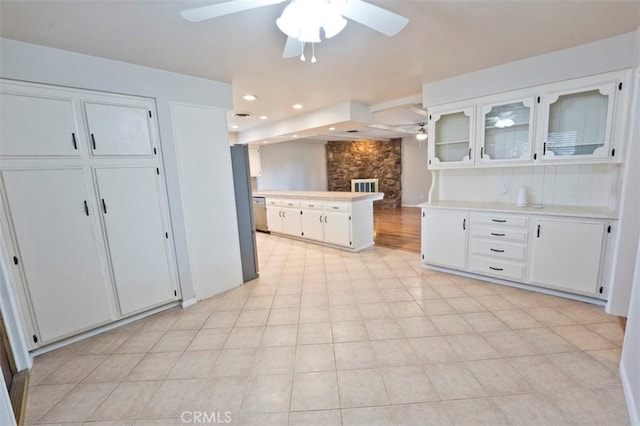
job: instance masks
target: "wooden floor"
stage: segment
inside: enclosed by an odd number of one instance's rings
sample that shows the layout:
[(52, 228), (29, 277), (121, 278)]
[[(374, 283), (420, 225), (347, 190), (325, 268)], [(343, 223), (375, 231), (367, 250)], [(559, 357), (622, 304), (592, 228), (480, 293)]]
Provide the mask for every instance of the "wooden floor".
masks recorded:
[(399, 208), (374, 208), (374, 239), (376, 245), (394, 248), (406, 251), (417, 253), (421, 253), (421, 241), (420, 237), (421, 227), (421, 218), (420, 220), (421, 209), (416, 207), (401, 207)]

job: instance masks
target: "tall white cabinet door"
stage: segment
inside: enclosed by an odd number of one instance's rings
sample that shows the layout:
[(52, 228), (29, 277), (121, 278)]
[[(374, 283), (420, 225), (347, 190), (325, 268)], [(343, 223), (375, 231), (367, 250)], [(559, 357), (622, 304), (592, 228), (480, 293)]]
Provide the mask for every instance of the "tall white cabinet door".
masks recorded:
[(20, 259), (26, 280), (26, 289), (39, 330), (41, 343), (47, 343), (57, 339), (109, 321), (111, 317), (108, 294), (109, 290), (98, 244), (97, 231), (99, 223), (96, 219), (97, 212), (93, 209), (84, 173), (81, 169), (60, 169), (53, 170), (3, 171), (2, 176), (18, 246)]
[(347, 247), (351, 247), (351, 221), (348, 213), (326, 211), (324, 218), (324, 242)]
[(300, 237), (302, 233), (302, 227), (301, 210), (298, 208), (294, 208), (282, 207), (282, 214), (283, 218), (282, 225), (283, 226), (282, 233), (294, 236)]
[(314, 240), (321, 241), (324, 239), (324, 234), (323, 230), (324, 226), (323, 221), (323, 214), (322, 210), (303, 210), (302, 219), (302, 227), (303, 237)]
[(604, 241), (605, 225), (600, 222), (582, 222), (548, 219), (536, 219), (535, 226), (536, 236), (533, 241), (532, 278), (534, 283), (575, 292), (595, 294), (599, 283), (601, 256)]
[(466, 269), (467, 253), (467, 239), (469, 223), (469, 216), (467, 212), (451, 210), (433, 209), (427, 209), (422, 220), (422, 243), (424, 260), (426, 263), (459, 269)]
[(0, 147), (0, 156), (40, 156), (77, 157), (81, 154), (78, 145), (78, 133), (74, 116), (74, 108), (71, 99), (59, 99), (2, 93), (0, 97)]
[(174, 299), (174, 287), (169, 260), (170, 252), (161, 213), (165, 208), (159, 194), (159, 183), (155, 167), (121, 167), (119, 168), (101, 168), (95, 170), (100, 198), (99, 203), (106, 227), (108, 243), (116, 286), (117, 294), (122, 316)]
[(90, 103), (85, 103), (84, 105), (90, 136), (91, 151), (94, 156), (145, 156), (152, 155), (153, 149), (150, 133), (148, 109), (144, 107)]
[(268, 230), (271, 232), (282, 233), (283, 229), (282, 222), (282, 212), (280, 207), (266, 207), (267, 224)]

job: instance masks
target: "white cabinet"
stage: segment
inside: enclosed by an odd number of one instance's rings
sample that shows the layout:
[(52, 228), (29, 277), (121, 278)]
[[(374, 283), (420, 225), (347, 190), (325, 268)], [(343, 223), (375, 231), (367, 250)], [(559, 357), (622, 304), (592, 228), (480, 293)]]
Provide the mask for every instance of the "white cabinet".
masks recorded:
[(302, 217), (302, 225), (303, 235), (305, 238), (317, 241), (324, 241), (324, 219), (325, 217), (323, 207), (323, 203), (315, 201), (303, 201), (301, 205)]
[(351, 236), (352, 232), (351, 225), (350, 205), (346, 203), (325, 203), (324, 208), (324, 241), (327, 243), (342, 246), (349, 247), (352, 245)]
[(260, 146), (250, 145), (248, 149), (249, 156), (249, 160), (250, 176), (253, 177), (261, 177), (261, 167)]
[(100, 168), (95, 171), (96, 175), (100, 200), (99, 205), (104, 218), (110, 255), (121, 314), (126, 315), (169, 301), (175, 296), (170, 266), (170, 248), (168, 242), (168, 227), (162, 214), (162, 203), (155, 167), (119, 167), (117, 168)]
[(531, 278), (533, 283), (571, 292), (592, 295), (599, 293), (600, 269), (605, 233), (605, 226), (604, 222), (584, 221), (572, 221), (557, 219), (539, 218), (534, 221), (534, 228), (536, 235), (533, 239), (532, 254), (532, 271)]
[(270, 232), (280, 233), (288, 235), (302, 237), (302, 217), (300, 206), (300, 201), (296, 200), (282, 200), (266, 199), (267, 209), (267, 227)]
[(84, 107), (88, 126), (92, 155), (97, 156), (148, 156), (153, 155), (153, 148), (151, 140), (150, 123), (151, 113), (148, 105), (143, 104), (137, 105), (117, 105), (97, 103), (85, 103)]
[[(55, 157), (80, 157), (79, 136), (74, 113), (74, 106), (71, 99), (45, 97), (25, 94), (1, 93), (0, 98), (0, 104), (2, 108), (0, 112), (0, 156), (7, 157), (50, 156)], [(3, 85), (3, 90), (8, 86)]]
[(267, 223), (267, 227), (270, 232), (279, 233), (283, 233), (282, 212), (279, 200), (267, 200), (266, 203), (267, 204), (266, 211)]
[(478, 136), (477, 143), (479, 151), (477, 157), (480, 163), (500, 163), (527, 162), (531, 160), (534, 143), (533, 135), (534, 127), (534, 107), (535, 103), (534, 96), (521, 99), (489, 103), (480, 105), (479, 110)]
[(18, 249), (12, 263), (23, 270), (26, 294), (29, 299), (37, 325), (33, 332), (35, 337), (33, 343), (45, 344), (78, 331), (99, 325), (112, 319), (109, 302), (110, 286), (106, 273), (106, 263), (101, 253), (98, 231), (99, 224), (97, 207), (90, 191), (90, 186), (81, 168), (51, 170), (19, 170), (2, 172), (3, 184)]
[(615, 97), (618, 84), (613, 82), (597, 86), (549, 93), (541, 96), (540, 111), (540, 137), (538, 147), (541, 160), (559, 159), (563, 160), (578, 159), (603, 158), (609, 158), (612, 133), (612, 127)]
[(436, 109), (430, 110), (429, 129), (431, 141), (428, 145), (428, 163), (434, 168), (461, 167), (473, 164), (475, 109), (473, 106), (440, 110)]
[(422, 209), (422, 255), (424, 262), (441, 266), (459, 269), (466, 269), (467, 257), (467, 246), (469, 219), (469, 213), (457, 210), (433, 209)]

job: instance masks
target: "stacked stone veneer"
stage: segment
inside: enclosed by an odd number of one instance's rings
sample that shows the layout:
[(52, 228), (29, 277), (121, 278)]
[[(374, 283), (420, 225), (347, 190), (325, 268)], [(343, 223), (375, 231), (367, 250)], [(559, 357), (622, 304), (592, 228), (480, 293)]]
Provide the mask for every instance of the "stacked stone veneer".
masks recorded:
[(374, 202), (376, 206), (393, 208), (401, 206), (401, 176), (402, 172), (401, 153), (401, 139), (393, 139), (389, 141), (358, 140), (352, 141), (328, 141), (327, 146), (327, 174), (329, 191), (351, 191), (351, 179), (360, 179), (377, 178), (379, 182), (379, 192), (384, 192), (384, 199)]

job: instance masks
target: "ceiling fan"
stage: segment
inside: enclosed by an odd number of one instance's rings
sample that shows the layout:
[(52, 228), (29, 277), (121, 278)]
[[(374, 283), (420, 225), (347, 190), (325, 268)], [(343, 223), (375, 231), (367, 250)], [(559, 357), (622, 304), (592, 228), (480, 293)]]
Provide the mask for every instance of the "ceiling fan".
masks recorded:
[[(384, 130), (400, 133), (404, 133), (414, 135), (418, 141), (418, 145), (422, 147), (428, 136), (428, 132), (425, 128), (427, 122), (420, 122), (418, 123), (412, 123), (404, 125), (396, 126), (389, 126), (381, 124), (369, 124), (369, 127)], [(417, 130), (415, 126), (418, 126)]]
[[(362, 0), (291, 0), (276, 23), (279, 28), (288, 36), (283, 53), (283, 58), (287, 58), (299, 56), (304, 61), (304, 51), (305, 43), (320, 43), (320, 28), (322, 28), (325, 38), (330, 38), (338, 33), (345, 27), (347, 22), (345, 18), (352, 20), (388, 36), (393, 36), (403, 29), (410, 19)], [(288, 0), (232, 0), (181, 11), (181, 16), (185, 19), (192, 22), (198, 22), (248, 10), (281, 3)], [(311, 61), (315, 62), (315, 54)]]

